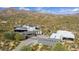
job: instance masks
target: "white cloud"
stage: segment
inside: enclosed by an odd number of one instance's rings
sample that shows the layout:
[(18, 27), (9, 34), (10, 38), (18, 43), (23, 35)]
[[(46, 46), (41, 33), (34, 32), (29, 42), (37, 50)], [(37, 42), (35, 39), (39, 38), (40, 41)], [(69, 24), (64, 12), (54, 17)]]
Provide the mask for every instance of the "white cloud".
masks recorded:
[[(38, 7), (33, 10), (38, 12), (45, 13), (55, 13), (64, 14), (68, 14), (77, 13), (79, 10), (79, 8), (66, 8), (62, 9), (64, 8), (59, 9), (59, 11), (53, 11), (49, 9), (45, 9), (42, 7)], [(26, 7), (25, 9), (25, 7), (21, 7), (21, 8), (18, 9), (21, 10), (25, 10), (32, 11), (32, 9)]]
[(20, 6), (19, 10), (31, 10), (29, 8), (21, 7)]
[(58, 11), (59, 13), (70, 14), (74, 13), (78, 13), (79, 9), (79, 8), (72, 8), (74, 9), (68, 8), (70, 9), (62, 9)]
[(75, 12), (79, 11), (79, 8), (74, 8), (72, 9), (64, 9), (60, 11), (62, 12)]
[(76, 8), (71, 11), (75, 11), (73, 12), (78, 11), (79, 11), (79, 8)]

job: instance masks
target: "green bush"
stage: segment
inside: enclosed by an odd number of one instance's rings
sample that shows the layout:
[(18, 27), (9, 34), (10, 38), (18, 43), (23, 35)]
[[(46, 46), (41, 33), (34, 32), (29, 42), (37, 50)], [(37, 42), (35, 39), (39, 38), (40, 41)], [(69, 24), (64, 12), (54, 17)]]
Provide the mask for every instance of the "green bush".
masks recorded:
[(66, 51), (65, 47), (59, 42), (53, 47), (53, 49), (51, 50), (58, 51)]
[(22, 51), (32, 51), (32, 47), (28, 46), (23, 46), (21, 50)]
[(7, 39), (11, 40), (15, 40), (14, 35), (15, 37), (15, 33), (13, 32), (5, 32), (4, 34), (4, 38)]
[(25, 39), (25, 38), (22, 34), (16, 33), (15, 36), (15, 40), (18, 41)]
[(25, 39), (25, 37), (21, 34), (13, 32), (5, 32), (4, 35), (5, 40), (6, 39), (19, 41)]
[(4, 32), (4, 30), (0, 29), (0, 32)]

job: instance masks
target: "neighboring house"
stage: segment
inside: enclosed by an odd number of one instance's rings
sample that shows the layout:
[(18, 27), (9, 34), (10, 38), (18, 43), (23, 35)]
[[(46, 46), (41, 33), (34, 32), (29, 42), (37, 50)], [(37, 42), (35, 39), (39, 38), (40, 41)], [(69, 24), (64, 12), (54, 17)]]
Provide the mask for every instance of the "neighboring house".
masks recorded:
[(35, 35), (39, 35), (42, 34), (42, 33), (39, 28), (38, 28), (35, 26), (23, 25), (17, 25), (19, 26), (15, 26), (14, 29), (15, 32), (18, 32), (24, 35), (24, 36), (28, 36), (33, 35), (31, 36)]
[(52, 36), (51, 34), (50, 38), (63, 40), (74, 40), (75, 38), (75, 37), (74, 33), (73, 33), (69, 31), (62, 30), (58, 30), (56, 33), (52, 33)]

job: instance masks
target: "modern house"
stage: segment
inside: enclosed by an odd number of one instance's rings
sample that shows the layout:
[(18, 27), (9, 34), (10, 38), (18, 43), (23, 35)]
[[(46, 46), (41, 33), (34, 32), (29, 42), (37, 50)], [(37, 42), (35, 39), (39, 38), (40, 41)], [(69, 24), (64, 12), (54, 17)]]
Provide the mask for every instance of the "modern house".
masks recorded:
[(24, 35), (25, 36), (31, 36), (38, 35), (42, 34), (42, 31), (36, 26), (24, 25), (17, 25), (19, 26), (15, 26), (14, 29), (15, 32), (18, 32)]
[(74, 40), (75, 38), (75, 37), (74, 33), (73, 33), (69, 31), (62, 30), (58, 30), (56, 33), (52, 33), (52, 36), (51, 34), (50, 38), (62, 40)]

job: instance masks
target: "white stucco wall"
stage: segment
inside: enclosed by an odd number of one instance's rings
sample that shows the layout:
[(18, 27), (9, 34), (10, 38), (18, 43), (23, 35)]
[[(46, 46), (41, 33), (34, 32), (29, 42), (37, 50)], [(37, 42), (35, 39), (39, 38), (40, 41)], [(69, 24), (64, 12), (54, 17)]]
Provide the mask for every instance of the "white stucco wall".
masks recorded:
[(61, 39), (64, 37), (66, 38), (70, 38), (75, 39), (75, 35), (71, 32), (67, 31), (59, 30), (55, 33), (52, 33), (51, 37), (50, 35), (50, 38)]

